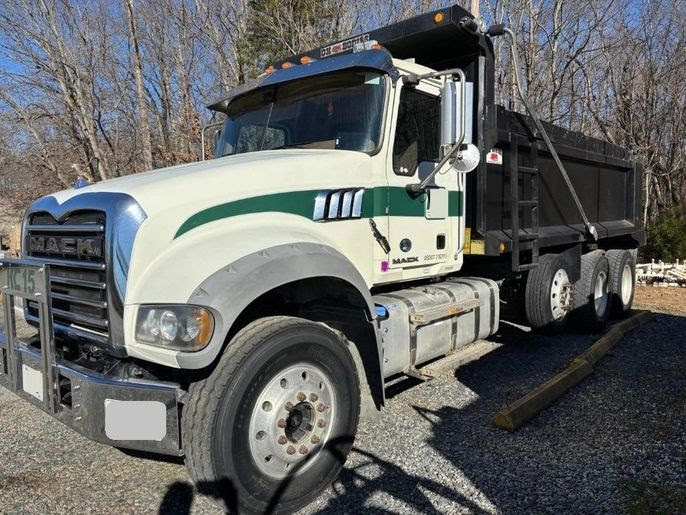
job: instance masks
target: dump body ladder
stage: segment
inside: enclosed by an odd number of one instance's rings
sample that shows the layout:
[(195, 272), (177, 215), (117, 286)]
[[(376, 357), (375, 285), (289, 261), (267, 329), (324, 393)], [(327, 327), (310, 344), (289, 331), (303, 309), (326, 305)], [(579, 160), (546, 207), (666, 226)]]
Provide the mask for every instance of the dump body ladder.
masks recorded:
[[(532, 269), (538, 266), (539, 250), (539, 196), (538, 192), (539, 182), (539, 171), (537, 167), (537, 146), (535, 142), (531, 142), (529, 154), (529, 166), (520, 166), (517, 144), (514, 140), (510, 146), (510, 151), (508, 157), (508, 166), (510, 185), (511, 237), (512, 243), (511, 253), (512, 257), (512, 271), (520, 272)], [(522, 242), (527, 242), (530, 252), (530, 259), (523, 262), (522, 249)], [(524, 210), (529, 210), (531, 224), (527, 227), (522, 227), (522, 220), (527, 218), (521, 215)], [(522, 193), (520, 197), (520, 179), (522, 179)]]

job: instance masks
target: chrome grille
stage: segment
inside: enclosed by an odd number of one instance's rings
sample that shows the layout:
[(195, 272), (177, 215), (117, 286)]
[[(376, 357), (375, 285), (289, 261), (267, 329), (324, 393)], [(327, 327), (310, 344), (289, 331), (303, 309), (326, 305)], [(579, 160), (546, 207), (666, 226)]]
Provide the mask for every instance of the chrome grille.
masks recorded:
[[(41, 212), (32, 214), (27, 221), (25, 237), (26, 256), (37, 259), (50, 265), (50, 287), (53, 317), (56, 333), (65, 331), (106, 341), (109, 335), (107, 281), (107, 273), (105, 259), (105, 214), (99, 211), (75, 211), (63, 220), (57, 221), (51, 214)], [(29, 301), (27, 305), (27, 319), (37, 321), (38, 311), (37, 303)]]

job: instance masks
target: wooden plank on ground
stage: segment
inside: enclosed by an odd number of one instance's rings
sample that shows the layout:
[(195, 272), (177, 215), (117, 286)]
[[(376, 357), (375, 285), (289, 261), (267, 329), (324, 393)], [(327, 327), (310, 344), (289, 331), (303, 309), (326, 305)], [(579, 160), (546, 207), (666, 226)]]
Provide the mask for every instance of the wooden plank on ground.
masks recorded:
[(592, 373), (594, 365), (628, 332), (638, 327), (647, 321), (653, 315), (648, 311), (637, 311), (630, 317), (614, 325), (588, 349), (576, 358), (572, 362), (566, 369), (495, 414), (491, 422), (498, 427), (510, 431), (515, 431), (559, 398), (570, 389), (578, 384), (585, 378)]

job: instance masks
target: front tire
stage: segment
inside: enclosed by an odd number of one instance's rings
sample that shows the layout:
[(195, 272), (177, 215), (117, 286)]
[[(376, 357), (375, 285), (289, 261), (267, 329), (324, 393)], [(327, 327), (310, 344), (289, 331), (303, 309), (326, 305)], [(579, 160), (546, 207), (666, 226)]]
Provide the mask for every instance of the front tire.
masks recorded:
[(215, 369), (207, 379), (191, 385), (182, 422), (182, 428), (187, 467), (199, 490), (209, 495), (225, 510), (243, 512), (291, 512), (309, 503), (337, 477), (352, 445), (358, 422), (360, 406), (360, 388), (355, 365), (344, 338), (324, 325), (293, 317), (268, 317), (251, 323), (233, 338)]

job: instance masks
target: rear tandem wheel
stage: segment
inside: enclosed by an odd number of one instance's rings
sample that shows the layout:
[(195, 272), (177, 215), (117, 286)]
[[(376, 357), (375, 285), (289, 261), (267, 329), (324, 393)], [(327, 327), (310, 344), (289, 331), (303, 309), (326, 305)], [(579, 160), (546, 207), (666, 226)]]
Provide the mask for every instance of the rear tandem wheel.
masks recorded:
[(583, 255), (581, 259), (581, 272), (579, 280), (574, 284), (573, 299), (574, 313), (582, 329), (590, 331), (601, 331), (605, 326), (611, 313), (612, 297), (609, 292), (610, 272), (608, 260), (603, 250), (596, 250)]
[(546, 254), (540, 257), (538, 267), (529, 272), (526, 284), (525, 295), (525, 305), (527, 320), (533, 329), (544, 329), (554, 331), (558, 331), (563, 328), (572, 305), (572, 284), (569, 278), (570, 272), (563, 258), (557, 254)]

